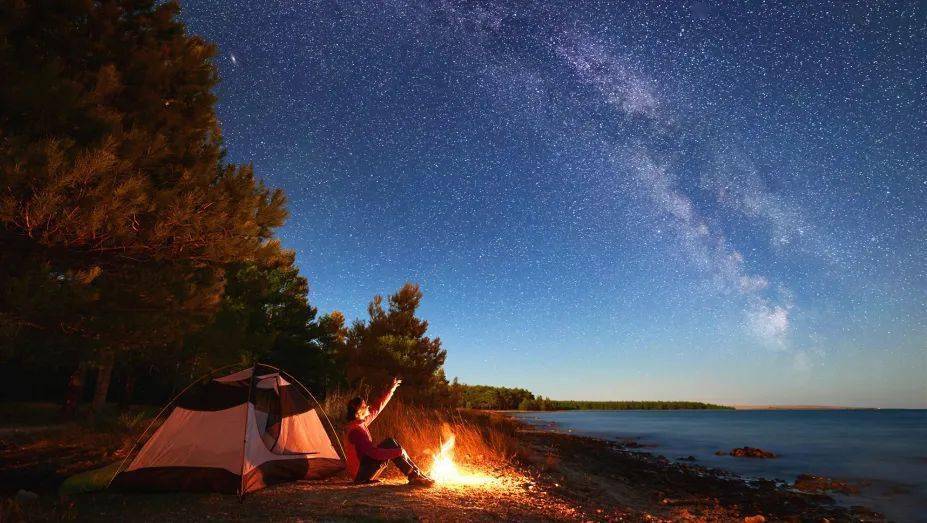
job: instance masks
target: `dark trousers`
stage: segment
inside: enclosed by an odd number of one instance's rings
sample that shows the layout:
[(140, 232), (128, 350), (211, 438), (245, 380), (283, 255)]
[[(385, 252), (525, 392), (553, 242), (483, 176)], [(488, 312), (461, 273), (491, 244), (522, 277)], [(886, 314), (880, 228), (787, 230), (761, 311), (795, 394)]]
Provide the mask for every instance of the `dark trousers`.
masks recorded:
[[(358, 472), (354, 480), (357, 483), (366, 482), (377, 478), (387, 465), (389, 461), (382, 461), (371, 458), (367, 456), (361, 456)], [(420, 474), (418, 467), (413, 463), (406, 453), (391, 460), (396, 466), (401, 471), (407, 476), (411, 476), (414, 474)], [(386, 438), (377, 446), (380, 448), (402, 448), (400, 444), (393, 438)]]

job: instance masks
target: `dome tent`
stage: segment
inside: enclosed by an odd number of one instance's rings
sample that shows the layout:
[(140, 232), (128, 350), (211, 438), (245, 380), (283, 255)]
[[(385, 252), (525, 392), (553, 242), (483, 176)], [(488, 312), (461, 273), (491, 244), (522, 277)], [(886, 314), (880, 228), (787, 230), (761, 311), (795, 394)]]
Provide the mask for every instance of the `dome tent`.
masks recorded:
[(183, 391), (161, 411), (171, 410), (166, 419), (137, 452), (132, 449), (111, 481), (111, 488), (134, 491), (203, 491), (244, 494), (273, 484), (302, 479), (323, 479), (344, 469), (344, 461), (333, 445), (334, 428), (327, 422), (333, 433), (328, 434), (319, 414), (329, 421), (309, 391), (286, 373), (268, 365), (258, 364), (235, 373), (192, 385)]

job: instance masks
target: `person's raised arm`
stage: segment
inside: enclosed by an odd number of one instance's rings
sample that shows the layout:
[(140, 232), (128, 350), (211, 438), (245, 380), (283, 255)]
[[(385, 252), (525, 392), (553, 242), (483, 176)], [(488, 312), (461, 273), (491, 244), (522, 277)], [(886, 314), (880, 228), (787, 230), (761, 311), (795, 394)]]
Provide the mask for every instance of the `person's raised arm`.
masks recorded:
[(402, 379), (393, 378), (391, 386), (377, 401), (370, 409), (370, 414), (366, 420), (364, 421), (365, 425), (369, 425), (376, 418), (392, 397), (395, 391), (401, 383)]

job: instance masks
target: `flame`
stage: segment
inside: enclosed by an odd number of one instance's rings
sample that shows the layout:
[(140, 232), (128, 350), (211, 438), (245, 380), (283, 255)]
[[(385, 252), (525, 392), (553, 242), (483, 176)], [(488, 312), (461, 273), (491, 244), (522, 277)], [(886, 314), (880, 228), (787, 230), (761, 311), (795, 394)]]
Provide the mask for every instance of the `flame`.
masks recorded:
[(468, 486), (482, 485), (496, 481), (493, 477), (477, 472), (462, 470), (456, 463), (454, 459), (453, 452), (455, 441), (454, 435), (450, 434), (447, 440), (441, 442), (440, 449), (435, 455), (429, 476), (434, 479), (438, 484), (445, 485)]

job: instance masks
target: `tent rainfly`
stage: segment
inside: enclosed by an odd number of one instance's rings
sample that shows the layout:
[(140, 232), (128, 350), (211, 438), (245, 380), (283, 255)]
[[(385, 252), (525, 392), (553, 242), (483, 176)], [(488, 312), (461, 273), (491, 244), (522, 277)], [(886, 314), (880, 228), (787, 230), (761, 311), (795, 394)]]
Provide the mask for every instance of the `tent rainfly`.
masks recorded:
[(273, 367), (260, 365), (189, 387), (164, 408), (171, 413), (135, 455), (132, 450), (111, 482), (111, 488), (133, 491), (201, 491), (245, 494), (273, 484), (304, 479), (322, 479), (343, 470), (344, 462), (320, 418), (324, 413), (309, 392), (291, 376)]

